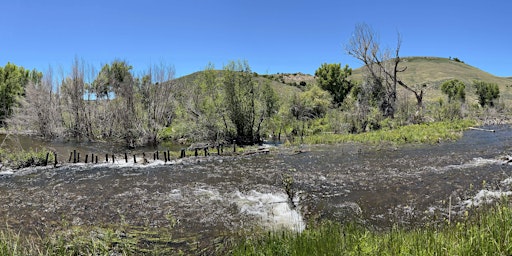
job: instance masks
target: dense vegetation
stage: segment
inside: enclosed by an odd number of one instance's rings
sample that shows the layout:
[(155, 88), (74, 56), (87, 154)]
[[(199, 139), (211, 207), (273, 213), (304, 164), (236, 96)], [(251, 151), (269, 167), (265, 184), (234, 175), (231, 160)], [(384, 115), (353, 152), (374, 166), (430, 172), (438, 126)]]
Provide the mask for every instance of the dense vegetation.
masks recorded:
[[(294, 137), (312, 137), (305, 142), (342, 141), (355, 137), (351, 135), (366, 132), (434, 121), (451, 121), (466, 118), (477, 118), (489, 113), (503, 113), (507, 110), (499, 99), (502, 94), (497, 83), (474, 80), (471, 87), (467, 87), (465, 80), (451, 79), (438, 84), (438, 93), (431, 86), (412, 90), (396, 75), (396, 85), (402, 83), (408, 87), (395, 87), (393, 82), (385, 84), (380, 81), (392, 78), (372, 76), (371, 73), (384, 73), (368, 69), (364, 79), (358, 76), (351, 76), (352, 70), (339, 64), (322, 64), (316, 72), (316, 79), (299, 74), (260, 75), (252, 72), (247, 62), (233, 61), (218, 71), (211, 63), (202, 71), (186, 77), (175, 79), (172, 68), (162, 65), (150, 67), (144, 74), (136, 78), (128, 62), (116, 60), (104, 65), (98, 73), (81, 61), (74, 60), (70, 74), (56, 79), (51, 70), (43, 74), (36, 71), (29, 71), (10, 63), (0, 69), (0, 94), (3, 98), (0, 119), (3, 126), (15, 131), (32, 132), (49, 139), (60, 137), (91, 140), (122, 140), (129, 146), (159, 143), (162, 139), (219, 142), (236, 140), (239, 144), (252, 144), (268, 138), (275, 139), (285, 138), (292, 142)], [(286, 80), (286, 85), (275, 80)], [(447, 104), (443, 99), (442, 94), (446, 95)], [(484, 111), (491, 107), (496, 111)], [(414, 139), (404, 141), (424, 141)], [(473, 98), (479, 103), (474, 105)], [(427, 100), (423, 100), (424, 91)]]

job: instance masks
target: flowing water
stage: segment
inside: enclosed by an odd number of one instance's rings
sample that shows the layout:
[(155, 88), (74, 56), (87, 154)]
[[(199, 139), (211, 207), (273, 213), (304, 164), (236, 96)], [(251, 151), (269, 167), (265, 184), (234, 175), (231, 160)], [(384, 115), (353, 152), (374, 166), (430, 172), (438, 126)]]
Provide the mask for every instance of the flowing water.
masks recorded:
[[(376, 228), (386, 229), (393, 225), (420, 225), (426, 222), (443, 221), (492, 198), (510, 194), (512, 169), (505, 158), (512, 149), (512, 127), (494, 125), (495, 133), (470, 130), (458, 141), (429, 145), (415, 145), (395, 146), (387, 144), (372, 146), (356, 144), (303, 146), (300, 150), (281, 147), (269, 154), (229, 156), (191, 157), (170, 162), (156, 161), (146, 165), (125, 163), (123, 159), (117, 163), (63, 165), (57, 168), (43, 167), (25, 169), (17, 172), (5, 172), (0, 181), (0, 221), (42, 232), (63, 220), (75, 225), (90, 225), (105, 223), (152, 227), (172, 226), (175, 237), (191, 237), (206, 244), (218, 237), (256, 228), (275, 230), (283, 228), (301, 232), (309, 220), (324, 218), (339, 221), (355, 220)], [(80, 151), (123, 152), (118, 147), (89, 143), (60, 142), (48, 145), (65, 154), (77, 147)], [(32, 139), (24, 138), (18, 144), (42, 143)], [(287, 192), (285, 184), (291, 185)]]

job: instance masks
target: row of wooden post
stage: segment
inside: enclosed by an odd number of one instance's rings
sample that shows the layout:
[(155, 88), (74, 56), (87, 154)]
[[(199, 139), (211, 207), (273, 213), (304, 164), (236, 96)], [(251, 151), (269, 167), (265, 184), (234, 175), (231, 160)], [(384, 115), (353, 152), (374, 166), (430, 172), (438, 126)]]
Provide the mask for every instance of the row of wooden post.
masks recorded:
[[(70, 154), (68, 161), (68, 163), (80, 163), (80, 153), (75, 150), (73, 150)], [(164, 156), (164, 162), (170, 161), (170, 154), (169, 150), (163, 152)], [(223, 154), (223, 144), (221, 144), (216, 146), (218, 156)], [(98, 155), (91, 154), (90, 163), (98, 163)], [(160, 156), (159, 151), (153, 152), (153, 160), (160, 160)], [(186, 149), (182, 147), (181, 151), (180, 158), (186, 158)], [(204, 147), (204, 156), (208, 156), (210, 154), (208, 150), (209, 147)], [(56, 167), (58, 162), (57, 159), (57, 155), (54, 151), (54, 167)], [(202, 148), (194, 148), (194, 156), (199, 156), (198, 150)], [(45, 163), (45, 167), (48, 163), (50, 153), (47, 153)], [(109, 164), (109, 154), (105, 154), (105, 162)], [(90, 155), (86, 154), (84, 163), (89, 163), (89, 156)], [(128, 163), (128, 154), (124, 152), (124, 158), (126, 163)], [(233, 152), (236, 152), (236, 141), (233, 141)], [(110, 158), (113, 164), (115, 161), (115, 156), (113, 153)], [(136, 155), (134, 153), (133, 158), (133, 162), (137, 163)], [(146, 156), (144, 151), (143, 154), (143, 161), (147, 161)]]

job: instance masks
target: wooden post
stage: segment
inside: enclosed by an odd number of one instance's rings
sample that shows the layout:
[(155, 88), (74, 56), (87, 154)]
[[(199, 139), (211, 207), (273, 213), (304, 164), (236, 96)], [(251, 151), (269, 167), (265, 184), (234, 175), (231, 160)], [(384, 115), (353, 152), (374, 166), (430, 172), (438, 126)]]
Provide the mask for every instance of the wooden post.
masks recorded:
[(137, 163), (136, 159), (136, 155), (135, 154), (133, 155), (134, 163)]
[(85, 158), (85, 162), (87, 165), (88, 161), (88, 154), (86, 154)]
[(167, 150), (167, 156), (169, 162), (170, 160), (170, 152), (171, 151)]
[(156, 154), (156, 159), (159, 160), (159, 152), (157, 149)]
[(236, 153), (236, 140), (233, 140), (233, 152)]
[(73, 150), (73, 163), (76, 163), (76, 158), (77, 160), (76, 155), (76, 150)]
[(94, 163), (94, 155), (92, 152), (91, 157), (91, 163)]
[(80, 154), (78, 151), (77, 156), (77, 162), (80, 162)]
[(198, 155), (198, 150), (199, 149), (195, 148), (195, 157), (199, 156)]
[(128, 163), (128, 160), (127, 153), (125, 153), (125, 162)]
[(47, 166), (49, 157), (49, 153), (48, 151), (46, 155), (45, 164), (43, 165)]
[(112, 163), (115, 163), (115, 156), (116, 155), (112, 154)]
[(206, 157), (208, 153), (208, 147), (205, 147), (204, 150), (204, 156)]
[(98, 156), (96, 154), (95, 158), (95, 162), (97, 165), (98, 161)]
[(70, 154), (68, 162), (72, 162), (71, 161), (73, 155), (73, 152), (70, 152)]
[(55, 151), (54, 154), (54, 169), (57, 165), (57, 155)]
[(217, 145), (217, 149), (218, 155), (221, 155), (220, 150), (220, 145)]
[(167, 163), (167, 153), (168, 152), (164, 151), (164, 163)]
[(156, 159), (156, 153), (153, 153), (153, 158), (155, 162)]
[(107, 164), (109, 162), (108, 158), (108, 154), (106, 154), (105, 157)]

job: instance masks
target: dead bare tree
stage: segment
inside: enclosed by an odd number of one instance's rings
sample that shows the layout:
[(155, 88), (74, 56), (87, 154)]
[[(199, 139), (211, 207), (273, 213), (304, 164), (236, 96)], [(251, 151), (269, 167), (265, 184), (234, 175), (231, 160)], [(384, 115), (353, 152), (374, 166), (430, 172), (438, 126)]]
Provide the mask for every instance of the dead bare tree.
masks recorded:
[(63, 129), (61, 116), (59, 112), (59, 100), (58, 93), (54, 92), (55, 86), (54, 87), (53, 72), (50, 66), (47, 72), (43, 75), (41, 80), (31, 80), (25, 88), (25, 97), (21, 99), (20, 106), (14, 110), (14, 114), (8, 121), (9, 127), (12, 129), (22, 129), (26, 132), (27, 130), (35, 133), (49, 140), (62, 134)]
[(72, 66), (71, 74), (64, 79), (61, 86), (62, 94), (65, 108), (63, 110), (63, 118), (65, 125), (72, 137), (79, 139), (90, 136), (89, 135), (86, 130), (87, 124), (84, 99), (85, 91), (85, 68), (83, 60), (80, 61), (77, 57), (75, 59)]
[(376, 37), (376, 33), (366, 24), (358, 24), (350, 41), (346, 48), (348, 54), (363, 62), (367, 74), (375, 84), (375, 86), (379, 86), (383, 88), (382, 101), (380, 105), (380, 110), (384, 116), (393, 118), (396, 110), (397, 86), (400, 86), (408, 91), (412, 92), (416, 96), (418, 110), (422, 109), (423, 89), (415, 89), (408, 85), (399, 78), (399, 73), (406, 71), (407, 67), (402, 67), (400, 64), (402, 60), (399, 55), (401, 44), (401, 37), (398, 35), (397, 45), (394, 51), (387, 50), (381, 50), (380, 45)]

